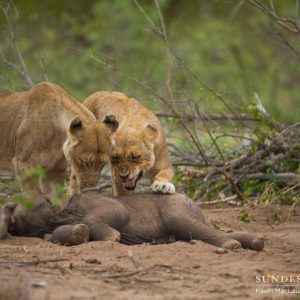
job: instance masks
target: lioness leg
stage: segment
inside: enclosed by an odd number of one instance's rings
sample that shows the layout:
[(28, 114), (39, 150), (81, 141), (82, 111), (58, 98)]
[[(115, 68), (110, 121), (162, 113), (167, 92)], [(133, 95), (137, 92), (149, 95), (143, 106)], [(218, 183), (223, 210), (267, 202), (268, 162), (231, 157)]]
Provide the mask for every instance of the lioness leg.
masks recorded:
[(55, 186), (57, 184), (63, 186), (65, 177), (65, 170), (50, 170), (52, 171), (47, 171), (45, 176), (42, 180), (41, 184), (43, 193), (49, 198), (51, 199), (52, 197), (56, 195)]
[(175, 193), (175, 189), (174, 185), (170, 182), (173, 176), (173, 172), (172, 168), (169, 164), (165, 165), (167, 163), (165, 162), (156, 161), (154, 166), (149, 172), (150, 179), (152, 183), (151, 188), (152, 191), (170, 194), (174, 194)]
[(121, 179), (120, 178), (118, 174), (116, 174), (116, 173), (112, 167), (111, 166), (111, 170), (112, 188), (112, 195), (115, 197), (120, 196), (124, 196), (130, 194), (130, 193), (124, 186)]
[(80, 193), (80, 187), (78, 182), (74, 171), (72, 170), (71, 169), (70, 184), (69, 182), (68, 192), (67, 190), (68, 195), (72, 197), (73, 196)]
[(29, 170), (35, 166), (32, 165), (28, 162), (20, 160), (16, 158), (13, 160), (16, 174), (17, 174), (20, 187), (21, 191), (36, 191), (41, 192), (40, 182), (40, 178), (39, 177), (29, 173)]

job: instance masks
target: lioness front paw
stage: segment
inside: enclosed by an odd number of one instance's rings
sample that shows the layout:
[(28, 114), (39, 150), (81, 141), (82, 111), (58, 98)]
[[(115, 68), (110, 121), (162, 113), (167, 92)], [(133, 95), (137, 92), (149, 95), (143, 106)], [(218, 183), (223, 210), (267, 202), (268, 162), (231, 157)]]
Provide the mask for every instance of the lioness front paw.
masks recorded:
[(173, 184), (169, 182), (164, 182), (155, 180), (151, 186), (152, 187), (150, 187), (153, 192), (159, 192), (167, 194), (174, 194), (175, 192), (175, 188)]

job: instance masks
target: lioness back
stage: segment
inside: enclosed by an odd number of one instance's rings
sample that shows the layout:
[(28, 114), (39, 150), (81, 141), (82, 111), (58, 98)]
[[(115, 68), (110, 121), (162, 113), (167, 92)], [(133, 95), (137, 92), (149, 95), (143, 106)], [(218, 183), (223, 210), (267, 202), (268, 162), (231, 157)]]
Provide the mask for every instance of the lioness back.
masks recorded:
[(125, 94), (118, 92), (104, 92), (100, 91), (102, 92), (97, 92), (92, 95), (85, 101), (84, 100), (84, 105), (92, 112), (99, 121), (104, 120), (106, 115), (112, 115), (116, 116), (119, 122), (119, 126), (118, 130), (120, 130), (124, 127), (132, 127), (144, 129), (149, 123), (155, 124), (161, 128), (160, 133), (163, 133), (160, 122), (153, 112), (152, 112), (135, 99), (127, 97)]
[[(0, 119), (0, 137), (2, 142), (0, 146), (0, 169), (12, 171), (21, 176), (30, 168), (39, 165), (45, 169), (46, 173), (41, 189), (46, 193), (51, 191), (54, 182), (63, 183), (68, 161), (71, 166), (70, 194), (78, 193), (80, 186), (96, 185), (100, 169), (105, 163), (107, 159), (107, 150), (110, 146), (108, 134), (109, 132), (104, 124), (99, 124), (91, 112), (63, 89), (53, 83), (40, 83), (25, 92), (18, 92), (0, 96), (0, 108), (1, 112)], [(27, 188), (21, 181), (21, 189), (39, 189), (36, 183), (30, 182)]]
[(136, 100), (118, 92), (96, 92), (90, 96), (85, 100), (84, 104), (96, 117), (101, 122), (106, 119), (111, 115), (115, 115), (119, 123), (119, 127), (112, 137), (112, 146), (110, 154), (110, 158), (112, 167), (113, 195), (125, 195), (127, 190), (134, 190), (137, 182), (146, 172), (152, 183), (151, 187), (154, 192), (174, 193), (175, 189), (171, 181), (173, 174), (172, 168), (166, 144), (164, 132), (161, 124), (157, 117), (148, 109)]

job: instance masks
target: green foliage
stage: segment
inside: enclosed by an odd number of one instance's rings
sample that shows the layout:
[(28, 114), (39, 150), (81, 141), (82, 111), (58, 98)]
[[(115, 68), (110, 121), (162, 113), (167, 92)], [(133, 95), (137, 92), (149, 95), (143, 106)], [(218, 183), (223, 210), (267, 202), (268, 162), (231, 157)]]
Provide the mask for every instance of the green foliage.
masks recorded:
[(296, 215), (296, 209), (299, 205), (300, 207), (300, 197), (296, 196), (292, 197), (292, 205), (290, 209), (288, 214), (287, 221), (289, 221), (292, 217)]
[(299, 164), (300, 148), (300, 144), (293, 146), (292, 148), (288, 150), (288, 155), (282, 161), (283, 168), (284, 168), (290, 171), (291, 172), (295, 172), (299, 174)]
[(259, 198), (261, 202), (265, 204), (266, 205), (274, 204), (278, 203), (287, 204), (287, 196), (283, 189), (282, 191), (274, 182), (267, 182), (264, 184), (263, 191), (263, 192)]
[(221, 230), (220, 226), (216, 223), (213, 223), (213, 225), (214, 229), (219, 230)]
[(242, 210), (239, 215), (238, 218), (239, 220), (245, 223), (249, 223), (252, 219), (245, 210)]
[(34, 208), (34, 204), (35, 205), (31, 195), (30, 192), (23, 192), (12, 196), (12, 200), (17, 203), (23, 206), (24, 208), (29, 209), (29, 210)]
[(189, 197), (193, 198), (196, 191), (196, 189), (199, 185), (199, 179), (195, 177), (190, 176), (183, 174), (182, 173), (178, 168), (175, 168), (175, 175), (172, 181), (174, 183), (176, 190), (180, 190), (185, 192)]
[(54, 205), (60, 205), (64, 199), (66, 199), (67, 196), (64, 190), (64, 186), (58, 183), (55, 183), (54, 186), (54, 195), (51, 199), (51, 203)]
[(1, 196), (0, 197), (0, 205), (3, 205), (7, 202), (5, 198)]
[[(170, 98), (165, 84), (171, 67), (171, 87), (179, 107), (186, 112), (193, 112), (193, 106), (187, 105), (187, 99), (192, 97), (200, 106), (202, 112), (226, 112), (224, 105), (204, 89), (200, 82), (190, 77), (174, 59), (170, 59), (164, 46), (159, 37), (150, 29), (147, 21), (132, 1), (102, 1), (90, 0), (82, 2), (60, 1), (15, 0), (20, 15), (16, 32), (18, 45), (23, 55), (29, 71), (35, 82), (45, 80), (41, 66), (42, 57), (49, 80), (58, 83), (81, 101), (96, 90), (119, 90), (142, 100), (153, 109), (161, 108), (157, 98), (137, 84), (115, 70), (120, 70), (142, 82), (164, 96)], [(299, 109), (288, 109), (296, 106), (298, 99), (299, 65), (287, 47), (280, 47), (280, 43), (276, 43), (276, 37), (270, 34), (274, 28), (280, 30), (269, 18), (245, 2), (233, 19), (229, 18), (236, 5), (235, 1), (224, 3), (220, 1), (183, 1), (159, 0), (165, 19), (171, 46), (199, 76), (200, 80), (217, 91), (238, 111), (243, 107), (251, 104), (254, 92), (259, 93), (268, 112), (278, 120), (297, 121)], [(0, 76), (0, 87), (5, 90), (23, 90), (25, 85), (24, 79), (12, 68), (0, 61), (0, 66), (3, 72)], [(8, 28), (1, 14), (0, 25), (3, 29), (1, 48), (8, 59), (18, 65), (18, 60), (10, 44)], [(286, 3), (276, 2), (276, 13), (280, 16), (296, 16), (294, 0)], [(152, 2), (140, 1), (141, 4), (156, 26), (160, 26), (159, 17)], [(116, 67), (110, 68), (97, 62), (91, 58), (91, 53)], [(294, 46), (299, 48), (298, 41), (287, 35), (288, 41)]]
[(32, 167), (27, 170), (26, 173), (21, 176), (20, 175), (20, 180), (26, 184), (28, 182), (33, 181), (40, 182), (40, 181), (45, 175), (45, 170), (40, 166), (34, 166), (36, 167)]
[[(34, 202), (33, 197), (36, 195), (32, 195), (30, 191), (19, 192), (18, 180), (13, 180), (11, 181), (0, 182), (0, 192), (4, 192), (3, 195), (8, 192), (9, 194), (13, 193), (11, 199), (15, 202), (21, 205), (27, 209), (31, 209), (34, 208)], [(21, 178), (23, 184), (30, 182), (35, 182), (38, 187), (40, 182), (45, 175), (45, 171), (41, 166), (37, 166), (29, 169)], [(53, 185), (54, 192), (54, 196), (50, 200), (53, 205), (59, 205), (68, 197), (64, 191), (64, 186), (57, 183)], [(4, 205), (7, 201), (6, 197), (0, 195), (0, 205)]]
[[(191, 69), (198, 76), (192, 76), (183, 65), (170, 55), (160, 37), (154, 33), (146, 19), (132, 1), (110, 0), (62, 1), (14, 0), (21, 18), (17, 19), (12, 10), (9, 11), (16, 34), (16, 42), (24, 58), (29, 73), (35, 82), (47, 80), (57, 83), (81, 101), (96, 90), (118, 90), (137, 98), (153, 110), (170, 111), (168, 107), (159, 100), (156, 93), (171, 101), (180, 113), (189, 113), (195, 115), (195, 107), (199, 107), (199, 113), (232, 113), (218, 98), (223, 97), (225, 101), (236, 113), (247, 112), (260, 120), (256, 123), (238, 125), (226, 122), (214, 127), (213, 138), (218, 138), (217, 143), (227, 158), (234, 158), (245, 152), (245, 147), (236, 148), (245, 136), (244, 128), (250, 127), (249, 135), (254, 141), (251, 145), (253, 153), (274, 134), (270, 128), (273, 120), (263, 117), (252, 98), (255, 92), (263, 99), (263, 106), (274, 119), (291, 123), (299, 120), (298, 89), (300, 74), (300, 66), (290, 47), (278, 40), (277, 32), (297, 50), (300, 45), (296, 37), (289, 35), (269, 18), (245, 1), (236, 14), (232, 15), (237, 1), (187, 1), (159, 0), (166, 23), (169, 41), (172, 49)], [(246, 180), (238, 183), (246, 197), (262, 194), (262, 201), (267, 204), (279, 201), (283, 203), (294, 203), (291, 195), (281, 190), (278, 182), (272, 178), (267, 182), (260, 180)], [(23, 90), (28, 87), (23, 77), (9, 64), (0, 59), (0, 88), (4, 91)], [(179, 120), (174, 118), (168, 120), (169, 135), (172, 142), (184, 153), (196, 153), (197, 149), (183, 132)], [(9, 27), (0, 11), (1, 41), (1, 51), (9, 61), (16, 65), (21, 65), (10, 39)], [(182, 190), (192, 197), (205, 185), (196, 177), (181, 174), (177, 169), (174, 181), (177, 190)], [(221, 156), (211, 144), (212, 138), (203, 128), (202, 122), (189, 123), (190, 128), (210, 157), (217, 159)], [(299, 147), (290, 148), (288, 157), (281, 161), (282, 169), (294, 172), (299, 172)], [(294, 1), (276, 1), (276, 12), (278, 16), (298, 18)], [(223, 178), (207, 188), (207, 199), (217, 198), (229, 183)], [(161, 27), (159, 17), (152, 1), (139, 1), (156, 26)], [(45, 174), (38, 166), (19, 179), (24, 183), (32, 181), (39, 182)], [(62, 186), (55, 186), (56, 195), (51, 201), (56, 205), (64, 195)], [(227, 128), (241, 136), (240, 140), (225, 135)], [(263, 172), (273, 175), (271, 159)], [(0, 192), (16, 188), (0, 183)], [(209, 92), (205, 86), (211, 87), (216, 94)], [(149, 86), (153, 92), (140, 86)]]
[(242, 184), (242, 187), (243, 193), (246, 197), (253, 196), (257, 195), (261, 193), (263, 189), (263, 186), (260, 180), (255, 179), (251, 179), (249, 180), (244, 180)]
[(4, 181), (0, 181), (0, 193), (15, 193), (20, 191), (19, 186), (19, 184), (17, 180), (2, 180)]
[(282, 222), (282, 214), (280, 210), (278, 210), (274, 215), (273, 217), (274, 225), (280, 225)]

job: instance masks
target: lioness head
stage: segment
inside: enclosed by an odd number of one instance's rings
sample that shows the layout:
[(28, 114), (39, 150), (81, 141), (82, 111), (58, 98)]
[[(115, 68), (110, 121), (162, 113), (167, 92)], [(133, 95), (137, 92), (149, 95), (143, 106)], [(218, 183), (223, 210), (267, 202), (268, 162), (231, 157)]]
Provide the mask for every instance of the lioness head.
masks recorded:
[(82, 187), (86, 187), (95, 186), (99, 180), (100, 174), (103, 167), (109, 160), (110, 142), (110, 135), (116, 130), (117, 126), (116, 124), (104, 123), (104, 124), (96, 122), (91, 124), (83, 124), (79, 117), (75, 117), (70, 124), (68, 133), (68, 137), (63, 147), (64, 153), (67, 160), (71, 165), (73, 173), (75, 176), (78, 184)]
[(155, 161), (154, 146), (154, 140), (157, 135), (157, 127), (153, 124), (146, 125), (143, 131), (132, 128), (120, 129), (112, 136), (111, 150), (111, 154), (110, 158), (112, 166), (115, 172), (121, 179), (125, 188), (128, 190), (134, 190), (138, 181), (143, 175), (146, 172), (153, 167)]

